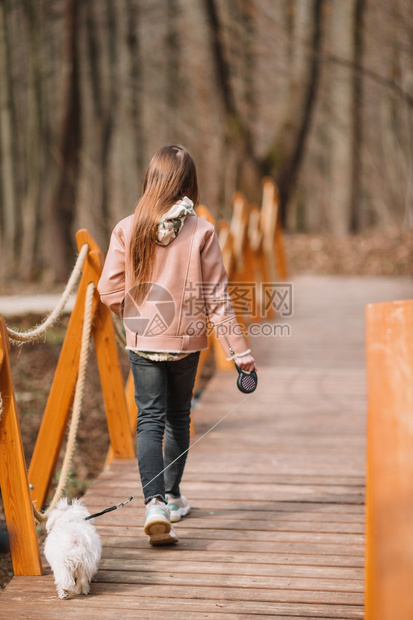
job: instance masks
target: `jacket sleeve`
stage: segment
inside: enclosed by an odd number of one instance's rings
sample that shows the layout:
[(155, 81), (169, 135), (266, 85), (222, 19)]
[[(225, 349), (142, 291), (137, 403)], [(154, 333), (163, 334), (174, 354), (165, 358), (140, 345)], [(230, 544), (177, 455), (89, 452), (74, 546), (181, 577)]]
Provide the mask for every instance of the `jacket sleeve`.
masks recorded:
[(121, 227), (117, 226), (112, 233), (110, 243), (101, 277), (98, 283), (98, 289), (100, 296), (102, 302), (110, 308), (116, 314), (121, 315), (123, 301), (125, 297), (125, 244), (124, 233)]
[[(213, 327), (218, 340), (228, 359), (251, 352), (243, 335), (242, 329), (237, 320), (228, 291), (228, 277), (224, 266), (217, 236), (214, 229), (206, 238), (205, 243), (201, 251), (202, 285), (206, 311), (209, 322)], [(229, 349), (233, 349), (233, 355)]]

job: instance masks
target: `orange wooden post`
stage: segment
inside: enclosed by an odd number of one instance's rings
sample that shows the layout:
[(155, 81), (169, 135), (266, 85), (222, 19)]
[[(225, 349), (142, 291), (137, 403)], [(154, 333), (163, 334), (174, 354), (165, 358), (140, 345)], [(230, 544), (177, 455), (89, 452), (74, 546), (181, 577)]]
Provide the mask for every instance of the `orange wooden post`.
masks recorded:
[(276, 268), (274, 258), (274, 242), (278, 213), (278, 203), (275, 199), (275, 193), (276, 189), (273, 180), (266, 176), (262, 181), (263, 192), (262, 196), (261, 215), (260, 225), (263, 237), (262, 246), (265, 254), (267, 258), (270, 271), (270, 276), (272, 281), (276, 282)]
[(215, 219), (212, 214), (209, 210), (205, 205), (200, 205), (196, 208), (196, 212), (198, 216), (199, 217), (203, 217), (201, 218), (205, 219), (211, 223), (215, 226)]
[(132, 438), (135, 438), (138, 410), (135, 399), (135, 389), (133, 377), (132, 373), (130, 370), (127, 380), (125, 388), (125, 395), (129, 418), (129, 422)]
[(224, 266), (228, 276), (228, 280), (230, 281), (235, 271), (235, 263), (234, 240), (229, 223), (224, 220), (220, 220), (218, 226), (218, 238), (222, 256)]
[[(132, 442), (135, 446), (136, 440), (136, 431), (138, 411), (135, 400), (135, 391), (133, 377), (132, 372), (130, 371), (127, 379), (124, 391), (125, 398), (128, 414), (130, 434), (131, 434)], [(114, 458), (114, 451), (110, 445), (105, 461), (104, 468), (108, 467)]]
[(287, 262), (285, 254), (284, 239), (282, 229), (280, 216), (278, 214), (274, 243), (275, 254), (277, 263), (279, 276), (282, 280), (286, 280), (288, 276)]
[(246, 269), (245, 254), (245, 250), (247, 242), (248, 224), (248, 205), (244, 196), (241, 192), (237, 192), (234, 194), (233, 205), (233, 212), (230, 225), (233, 240), (234, 268), (231, 278), (232, 281), (246, 281), (245, 275)]
[(126, 402), (121, 368), (112, 318), (109, 309), (100, 303), (96, 314), (93, 335), (94, 335), (96, 352), (104, 400), (112, 453), (114, 458), (135, 458), (135, 452), (130, 429), (128, 411)]
[[(278, 212), (278, 203), (274, 200), (275, 188), (273, 180), (267, 177), (262, 180), (263, 190), (261, 210), (260, 226), (262, 234), (261, 253), (261, 267), (265, 282), (277, 282), (277, 276), (274, 252), (274, 243)], [(267, 318), (271, 319), (275, 317), (275, 312), (271, 305), (267, 313)]]
[(263, 236), (263, 250), (267, 258), (270, 271), (270, 276), (273, 282), (276, 282), (277, 276), (282, 279), (287, 278), (287, 272), (280, 219), (279, 214), (279, 197), (278, 190), (273, 180), (269, 177), (265, 177), (262, 182), (263, 187), (263, 191), (261, 213), (261, 228)]
[(366, 309), (366, 343), (368, 378), (368, 414), (366, 546), (366, 620), (401, 620), (413, 618), (413, 590), (412, 586), (413, 570), (413, 300), (368, 305)]
[[(41, 510), (49, 489), (56, 467), (70, 416), (70, 407), (72, 402), (78, 371), (86, 290), (88, 283), (92, 281), (97, 284), (101, 270), (100, 252), (94, 250), (89, 252), (83, 267), (82, 277), (80, 282), (75, 304), (69, 323), (39, 431), (29, 469), (29, 481), (33, 485), (32, 498), (36, 501), (37, 509)], [(78, 240), (79, 250), (84, 243), (89, 243), (89, 247), (93, 247), (93, 240), (88, 234), (83, 234)], [(95, 293), (92, 312), (96, 310), (98, 299)]]
[(6, 325), (4, 319), (0, 316), (0, 392), (2, 396), (3, 411), (0, 420), (0, 484), (6, 521), (10, 539), (10, 544), (14, 575), (42, 575), (42, 568), (33, 513), (24, 454), (8, 356), (9, 350), (9, 343)]
[(199, 387), (199, 384), (205, 363), (210, 358), (211, 354), (211, 346), (210, 342), (211, 340), (211, 336), (208, 336), (208, 342), (209, 348), (207, 349), (201, 350), (200, 355), (199, 362), (195, 379), (194, 386), (194, 394), (196, 393)]
[[(233, 248), (233, 239), (229, 225), (226, 221), (221, 220), (219, 223), (219, 242), (222, 254), (224, 266), (228, 276), (229, 281), (235, 268), (235, 260)], [(214, 352), (215, 362), (217, 370), (233, 370), (233, 363), (227, 360), (223, 350), (214, 331), (213, 330), (211, 339), (212, 347)]]
[[(261, 286), (263, 282), (269, 282), (266, 260), (262, 250), (263, 236), (260, 226), (260, 209), (256, 204), (252, 204), (250, 209), (247, 234), (247, 240), (245, 256), (246, 263), (249, 267), (251, 279)], [(259, 286), (256, 291), (256, 296), (255, 305), (253, 309), (252, 321), (256, 321), (263, 318), (263, 310), (265, 302), (262, 297), (263, 293), (263, 287)]]
[[(249, 321), (258, 319), (258, 304), (260, 304), (259, 294), (260, 292), (259, 285), (262, 281), (261, 270), (256, 270), (257, 263), (256, 259), (257, 249), (262, 246), (262, 234), (259, 228), (259, 221), (260, 213), (257, 206), (250, 208), (245, 198), (242, 193), (236, 192), (234, 196), (234, 205), (233, 214), (231, 222), (231, 230), (233, 237), (233, 249), (235, 260), (234, 270), (231, 278), (232, 282), (247, 286), (255, 286), (255, 292), (252, 292), (246, 315), (238, 313), (238, 320), (246, 329)], [(244, 305), (249, 301), (243, 301)]]

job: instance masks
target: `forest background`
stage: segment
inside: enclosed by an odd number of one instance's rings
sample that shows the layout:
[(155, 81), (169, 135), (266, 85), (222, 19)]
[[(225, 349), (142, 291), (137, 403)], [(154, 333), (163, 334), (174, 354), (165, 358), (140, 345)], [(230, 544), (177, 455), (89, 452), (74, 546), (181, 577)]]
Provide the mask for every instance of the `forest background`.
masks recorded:
[(0, 287), (11, 281), (31, 281), (41, 278), (45, 285), (65, 280), (75, 257), (74, 231), (86, 226), (104, 250), (115, 222), (133, 211), (141, 190), (143, 173), (154, 151), (166, 143), (184, 143), (197, 162), (202, 200), (217, 217), (229, 217), (234, 189), (243, 191), (250, 202), (260, 202), (262, 176), (271, 175), (279, 186), (283, 224), (295, 244), (305, 232), (312, 245), (296, 246), (303, 264), (316, 263), (326, 239), (333, 249), (326, 261), (348, 260), (349, 245), (341, 259), (337, 249), (347, 239), (371, 239), (372, 232), (380, 235), (377, 253), (395, 256), (402, 264), (412, 263), (413, 189), (413, 13), (410, 0), (161, 0), (0, 0)]

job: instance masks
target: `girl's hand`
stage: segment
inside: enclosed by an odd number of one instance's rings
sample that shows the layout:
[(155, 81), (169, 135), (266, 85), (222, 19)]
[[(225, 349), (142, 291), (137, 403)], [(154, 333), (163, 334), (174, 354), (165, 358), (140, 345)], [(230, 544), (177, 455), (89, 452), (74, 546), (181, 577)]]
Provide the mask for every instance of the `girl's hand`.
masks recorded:
[(241, 357), (239, 357), (235, 358), (235, 363), (238, 365), (240, 369), (247, 372), (251, 372), (253, 370), (257, 371), (257, 368), (253, 356), (249, 354), (248, 354)]

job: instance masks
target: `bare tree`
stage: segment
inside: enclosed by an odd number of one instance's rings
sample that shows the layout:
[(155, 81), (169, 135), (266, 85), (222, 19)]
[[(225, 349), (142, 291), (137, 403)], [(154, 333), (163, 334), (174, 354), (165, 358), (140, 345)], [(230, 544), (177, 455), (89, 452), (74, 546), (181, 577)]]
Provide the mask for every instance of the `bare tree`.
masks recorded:
[[(363, 173), (362, 169), (363, 163), (362, 153), (363, 137), (363, 98), (364, 92), (362, 75), (357, 70), (353, 74), (353, 97), (351, 114), (353, 118), (352, 149), (352, 157), (351, 188), (352, 186), (350, 229), (353, 232), (366, 227), (366, 214), (362, 206), (362, 183)], [(365, 0), (355, 0), (353, 24), (353, 57), (355, 66), (363, 66), (364, 44), (364, 14), (366, 9)]]
[(47, 223), (49, 236), (49, 266), (52, 271), (54, 280), (59, 281), (67, 278), (69, 266), (73, 263), (74, 249), (73, 231), (72, 226), (74, 219), (77, 191), (77, 179), (79, 163), (79, 152), (81, 141), (81, 124), (79, 82), (79, 63), (77, 43), (78, 11), (78, 0), (66, 0), (65, 13), (65, 43), (64, 60), (66, 73), (64, 87), (63, 110), (57, 145), (56, 156), (60, 173), (54, 188), (49, 210)]
[(22, 205), (22, 239), (19, 263), (19, 274), (22, 279), (28, 280), (33, 276), (36, 253), (38, 249), (38, 237), (40, 222), (41, 181), (42, 180), (41, 159), (39, 155), (39, 145), (43, 141), (41, 115), (42, 85), (40, 65), (41, 61), (40, 55), (41, 37), (40, 13), (36, 5), (27, 0), (22, 3), (26, 26), (27, 38), (29, 42), (29, 59), (27, 95), (27, 130), (25, 167), (26, 171), (26, 189)]
[(300, 166), (305, 154), (306, 141), (308, 136), (317, 94), (320, 70), (320, 64), (318, 55), (322, 45), (322, 22), (323, 0), (314, 0), (312, 4), (305, 0), (301, 0), (296, 3), (295, 23), (294, 27), (295, 35), (295, 64), (291, 86), (290, 97), (286, 104), (286, 117), (283, 121), (281, 136), (277, 139), (281, 142), (277, 149), (282, 151), (281, 161), (276, 171), (270, 170), (275, 175), (279, 186), (282, 221), (286, 223), (288, 205), (295, 186)]
[[(344, 235), (349, 232), (351, 223), (353, 188), (353, 168), (352, 164), (353, 150), (352, 140), (354, 135), (353, 124), (354, 118), (352, 114), (353, 96), (353, 85), (352, 75), (343, 67), (336, 67), (330, 73), (331, 120), (330, 127), (331, 158), (330, 179), (330, 228), (336, 235)], [(339, 0), (333, 0), (330, 21), (330, 44), (339, 57), (353, 59), (353, 27), (354, 1), (344, 3)]]
[[(231, 79), (230, 65), (226, 57), (222, 25), (219, 14), (216, 0), (204, 0), (205, 10), (209, 26), (209, 32), (218, 88), (224, 110), (226, 126), (225, 141), (226, 159), (223, 198), (224, 204), (231, 204), (234, 188), (244, 189), (243, 184), (246, 179), (254, 179), (248, 185), (258, 184), (261, 174), (260, 165), (255, 155), (251, 133), (248, 126), (239, 111)], [(250, 24), (246, 19), (244, 24)]]
[(2, 0), (0, 4), (0, 129), (1, 151), (1, 168), (2, 210), (1, 208), (3, 256), (0, 262), (0, 270), (3, 275), (14, 273), (18, 223), (17, 218), (16, 183), (15, 156), (13, 145), (13, 118), (9, 66), (9, 40), (7, 24), (7, 17), (6, 2)]

